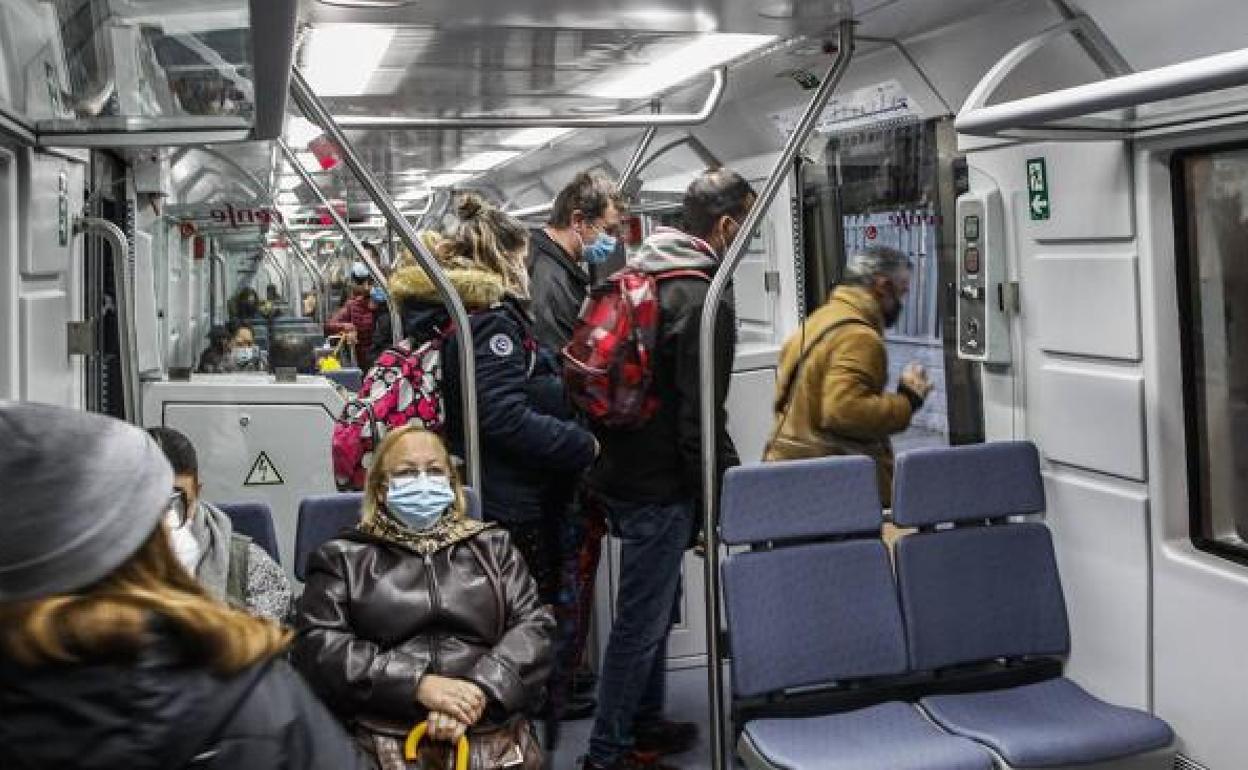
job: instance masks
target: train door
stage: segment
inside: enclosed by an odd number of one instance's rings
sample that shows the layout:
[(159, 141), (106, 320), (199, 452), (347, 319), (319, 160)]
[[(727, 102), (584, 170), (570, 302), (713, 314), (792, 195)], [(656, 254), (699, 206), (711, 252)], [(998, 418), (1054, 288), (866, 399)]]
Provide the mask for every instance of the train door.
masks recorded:
[(955, 344), (956, 319), (951, 305), (956, 277), (954, 202), (966, 185), (964, 160), (957, 156), (951, 122), (947, 119), (922, 122), (909, 121), (868, 127), (829, 137), (821, 159), (803, 162), (799, 175), (803, 252), (800, 270), (804, 313), (809, 315), (826, 301), (839, 280), (848, 253), (867, 245), (889, 245), (908, 255), (913, 266), (911, 290), (900, 319), (886, 334), (892, 384), (906, 364), (913, 361), (925, 366), (936, 385), (926, 405), (915, 416), (908, 431), (894, 438), (895, 451), (926, 445), (974, 443), (985, 438), (979, 367), (958, 359)]

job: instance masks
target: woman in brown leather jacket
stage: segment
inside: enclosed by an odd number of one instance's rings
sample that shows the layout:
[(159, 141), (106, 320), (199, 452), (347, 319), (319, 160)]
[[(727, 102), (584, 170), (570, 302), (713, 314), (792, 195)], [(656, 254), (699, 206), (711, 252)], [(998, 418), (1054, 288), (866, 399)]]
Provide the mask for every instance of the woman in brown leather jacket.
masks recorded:
[[(305, 589), (298, 607), (293, 661), (325, 702), (358, 732), (377, 735), (400, 734), (380, 727), (407, 728), (428, 719), (428, 738), (446, 741), (507, 725), (523, 744), (531, 743), (527, 724), (515, 731), (525, 712), (539, 705), (550, 665), (553, 618), (539, 600), (534, 582), (505, 530), (467, 518), (463, 489), (453, 475), (446, 447), (437, 436), (413, 425), (391, 432), (380, 445), (366, 483), (361, 526), (324, 544), (310, 559)], [(384, 753), (383, 739), (374, 746), (380, 759)]]

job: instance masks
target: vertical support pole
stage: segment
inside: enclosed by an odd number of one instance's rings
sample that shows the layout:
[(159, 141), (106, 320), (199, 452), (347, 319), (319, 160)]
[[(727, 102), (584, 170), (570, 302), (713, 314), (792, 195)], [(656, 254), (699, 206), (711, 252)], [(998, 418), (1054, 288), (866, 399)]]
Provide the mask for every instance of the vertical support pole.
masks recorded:
[(623, 192), (627, 190), (639, 173), (643, 159), (657, 133), (657, 127), (651, 126), (645, 130), (628, 162), (616, 183), (617, 189)]
[[(458, 357), (463, 404), (464, 442), (470, 485), (479, 492), (481, 477), (473, 335), (468, 313), (455, 288), (417, 234), (410, 222), (403, 216), (393, 198), (365, 165), (335, 120), (312, 90), (298, 68), (292, 68), (290, 88), (291, 96), (307, 118), (324, 130), (340, 151), (344, 164), (351, 169), (372, 200), (381, 210), (389, 225), (395, 228), (404, 243), (431, 279), (454, 322), (454, 330), (460, 353)], [(377, 264), (365, 253), (363, 258), (378, 285), (385, 286), (385, 278)], [(391, 313), (398, 313), (394, 301), (389, 301)], [(401, 329), (401, 318), (395, 328)]]
[(700, 322), (699, 341), (701, 444), (703, 460), (703, 510), (706, 551), (705, 565), (709, 703), (711, 712), (711, 767), (715, 770), (723, 770), (727, 767), (722, 662), (720, 658), (720, 608), (719, 541), (716, 516), (719, 489), (715, 387), (714, 333), (721, 302), (735, 271), (745, 254), (751, 238), (783, 184), (794, 161), (813, 131), (824, 108), (851, 61), (854, 47), (853, 21), (846, 19), (839, 23), (839, 48), (835, 59), (780, 154), (764, 186), (719, 266), (708, 290)]

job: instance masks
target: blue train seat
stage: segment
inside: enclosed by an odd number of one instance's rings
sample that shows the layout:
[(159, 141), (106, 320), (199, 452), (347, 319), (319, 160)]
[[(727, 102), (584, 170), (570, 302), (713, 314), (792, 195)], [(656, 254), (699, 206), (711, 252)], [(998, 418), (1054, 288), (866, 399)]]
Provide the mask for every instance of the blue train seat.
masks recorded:
[[(1009, 518), (1044, 512), (1045, 500), (1037, 450), (1028, 442), (1004, 442), (970, 446), (918, 449), (897, 458), (892, 516), (898, 525), (920, 529), (896, 544), (897, 575), (912, 670), (930, 670), (999, 659), (1066, 655), (1071, 647), (1066, 609), (1050, 533), (1042, 523)], [(927, 714), (949, 732), (971, 738), (992, 750), (1001, 768), (1069, 767), (1093, 769), (1108, 761), (1115, 768), (1172, 767), (1174, 734), (1166, 723), (1142, 711), (1114, 706), (1098, 700), (1061, 676), (1021, 686), (978, 692), (930, 695), (919, 700)]]
[(265, 551), (280, 565), (280, 558), (272, 513), (268, 504), (261, 502), (238, 502), (236, 503), (219, 503), (215, 504), (231, 519), (234, 530), (248, 537)]
[[(723, 584), (732, 654), (732, 687), (734, 698), (756, 698), (814, 686), (847, 686), (870, 679), (904, 674), (908, 664), (905, 631), (888, 552), (880, 537), (882, 516), (873, 461), (859, 457), (839, 457), (745, 467), (731, 470), (725, 478), (721, 530), (725, 544), (755, 546), (754, 550), (728, 556), (723, 566)], [(737, 747), (750, 770), (991, 770), (993, 757), (974, 741), (942, 732), (910, 704), (891, 701), (849, 711), (801, 718), (763, 718), (746, 721)], [(785, 597), (801, 597), (800, 608)]]
[[(338, 535), (341, 531), (354, 527), (360, 521), (363, 494), (359, 492), (345, 492), (306, 498), (301, 501), (297, 515), (294, 575), (301, 581), (305, 580), (308, 559), (322, 544)], [(480, 518), (480, 499), (472, 488), (464, 487), (468, 514), (474, 518)]]

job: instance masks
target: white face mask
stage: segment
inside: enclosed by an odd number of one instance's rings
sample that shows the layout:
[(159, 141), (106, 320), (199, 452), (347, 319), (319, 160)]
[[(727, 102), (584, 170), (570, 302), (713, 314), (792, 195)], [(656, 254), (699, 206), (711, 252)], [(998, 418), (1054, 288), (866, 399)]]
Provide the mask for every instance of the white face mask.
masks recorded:
[(200, 546), (191, 529), (191, 524), (189, 520), (185, 525), (178, 527), (172, 527), (168, 528), (170, 543), (176, 557), (188, 574), (194, 577), (196, 568), (202, 555)]

